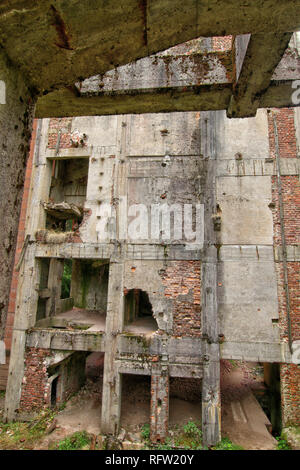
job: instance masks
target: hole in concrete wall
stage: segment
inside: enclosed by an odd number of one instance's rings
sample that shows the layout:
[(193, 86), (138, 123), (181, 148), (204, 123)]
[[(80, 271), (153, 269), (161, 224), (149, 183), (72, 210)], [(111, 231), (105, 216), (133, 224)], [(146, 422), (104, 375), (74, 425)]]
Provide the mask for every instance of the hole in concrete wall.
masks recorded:
[(105, 326), (107, 303), (109, 268), (109, 264), (108, 260), (100, 260), (64, 259), (52, 258), (52, 259), (41, 259), (39, 298), (38, 300), (36, 326), (43, 328), (60, 328), (77, 329), (97, 331), (105, 331)]
[(121, 413), (120, 426), (125, 429), (132, 432), (138, 431), (143, 425), (150, 422), (150, 411), (151, 389), (151, 377), (147, 375), (122, 374), (122, 390)]
[(71, 231), (76, 231), (82, 221), (84, 204), (86, 199), (89, 160), (85, 158), (74, 158), (72, 159), (58, 159), (52, 161), (52, 175), (49, 194), (49, 201), (44, 203), (44, 208), (47, 214), (46, 221), (46, 229), (62, 232)]
[(192, 421), (200, 425), (201, 421), (201, 416), (202, 400), (201, 396), (202, 384), (202, 380), (197, 378), (179, 377), (171, 377), (169, 388), (170, 392), (169, 399), (169, 427), (186, 424), (188, 421)]
[(147, 292), (143, 291), (140, 289), (131, 289), (125, 293), (124, 318), (125, 331), (136, 333), (151, 333), (157, 330), (158, 328), (157, 322), (153, 316), (153, 310)]
[(100, 352), (87, 353), (85, 352), (74, 352), (73, 354), (57, 364), (50, 366), (47, 371), (49, 377), (50, 387), (50, 401), (52, 407), (59, 407), (63, 404), (63, 409), (56, 417), (58, 426), (69, 427), (77, 431), (83, 430), (97, 435), (101, 433), (101, 415), (104, 361), (104, 353)]

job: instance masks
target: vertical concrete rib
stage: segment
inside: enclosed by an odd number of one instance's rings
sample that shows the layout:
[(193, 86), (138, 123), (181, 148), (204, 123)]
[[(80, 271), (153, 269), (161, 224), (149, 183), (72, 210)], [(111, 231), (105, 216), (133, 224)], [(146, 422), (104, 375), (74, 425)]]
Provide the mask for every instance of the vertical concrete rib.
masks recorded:
[(207, 163), (205, 178), (203, 180), (203, 190), (205, 209), (204, 221), (205, 225), (204, 250), (204, 260), (202, 264), (202, 331), (204, 343), (203, 370), (202, 393), (202, 420), (203, 444), (207, 446), (211, 446), (217, 443), (220, 439), (221, 424), (220, 391), (220, 363), (219, 332), (217, 301), (217, 256), (216, 239), (213, 222), (213, 216), (216, 210), (215, 192), (216, 158), (216, 122), (217, 114), (213, 112), (201, 112), (201, 141), (202, 153)]
[(123, 330), (123, 316), (124, 302), (123, 295), (124, 273), (124, 264), (122, 260), (112, 260), (110, 265), (106, 325), (105, 355), (104, 366), (102, 405), (102, 420), (101, 429), (103, 434), (117, 434), (119, 426), (121, 407), (121, 376), (117, 370), (115, 361), (117, 350), (117, 340), (118, 334)]

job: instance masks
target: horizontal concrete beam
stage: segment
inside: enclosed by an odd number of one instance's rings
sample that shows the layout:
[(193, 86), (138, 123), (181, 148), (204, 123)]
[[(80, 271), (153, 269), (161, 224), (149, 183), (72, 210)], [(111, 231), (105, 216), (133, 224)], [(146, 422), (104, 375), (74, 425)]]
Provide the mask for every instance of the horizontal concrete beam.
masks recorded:
[(289, 351), (287, 342), (282, 344), (276, 343), (248, 342), (224, 342), (221, 346), (221, 358), (226, 359), (243, 360), (253, 362), (262, 362), (293, 363), (293, 359)]
[[(164, 352), (173, 368), (172, 374), (178, 376), (184, 376), (183, 370), (186, 364), (201, 377), (203, 355), (205, 351), (204, 342), (201, 338), (174, 338), (162, 339), (156, 335), (149, 338), (139, 335), (132, 335), (124, 333), (118, 336), (117, 360), (120, 372), (129, 373), (131, 367), (133, 374), (139, 369), (141, 374), (150, 373), (149, 364), (153, 358), (162, 354), (163, 342), (167, 340), (167, 347)], [(31, 347), (67, 351), (90, 351), (105, 352), (105, 334), (83, 331), (70, 331), (47, 329), (32, 329), (26, 333), (26, 346)], [(288, 363), (293, 362), (287, 344), (255, 342), (225, 342), (221, 346), (221, 358), (226, 359), (267, 362), (281, 362)], [(149, 355), (149, 361), (145, 361), (145, 355)]]
[(105, 351), (104, 344), (104, 339), (105, 335), (102, 333), (89, 332), (85, 331), (84, 334), (80, 331), (67, 331), (56, 329), (32, 329), (26, 333), (26, 346), (31, 347), (45, 349), (49, 349), (69, 351), (92, 351), (103, 352)]

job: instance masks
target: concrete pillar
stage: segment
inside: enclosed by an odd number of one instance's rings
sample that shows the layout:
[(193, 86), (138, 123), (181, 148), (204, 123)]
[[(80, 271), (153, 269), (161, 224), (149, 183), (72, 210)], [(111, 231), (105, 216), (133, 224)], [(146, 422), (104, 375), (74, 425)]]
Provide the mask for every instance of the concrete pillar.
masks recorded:
[(46, 306), (46, 317), (52, 316), (56, 314), (59, 305), (59, 301), (61, 297), (62, 280), (64, 265), (64, 260), (59, 259), (55, 258), (51, 258), (49, 267), (48, 284), (48, 288), (50, 291), (50, 297), (47, 301)]
[[(0, 234), (0, 257), (1, 261), (0, 276), (0, 339), (3, 339), (8, 303), (9, 293), (14, 260), (18, 226), (27, 158), (28, 158), (35, 100), (19, 71), (14, 68), (3, 52), (0, 52), (0, 218), (2, 222), (2, 228)], [(25, 220), (20, 229), (24, 231)]]
[(202, 328), (203, 348), (203, 369), (202, 392), (202, 421), (203, 445), (210, 446), (217, 444), (221, 438), (221, 413), (220, 390), (220, 363), (219, 326), (217, 296), (217, 250), (216, 245), (220, 243), (219, 234), (214, 223), (217, 209), (216, 206), (216, 160), (217, 156), (216, 143), (216, 128), (217, 124), (216, 119), (216, 113), (212, 112), (201, 112), (201, 150), (203, 154), (207, 159), (207, 169), (202, 189), (204, 196), (205, 216), (204, 223), (205, 227), (204, 244), (204, 260), (202, 264)]
[(217, 444), (221, 439), (221, 412), (220, 389), (220, 374), (219, 345), (210, 345), (208, 356), (204, 358), (203, 370), (202, 393), (202, 422), (203, 444), (208, 447)]
[(18, 412), (22, 390), (22, 382), (24, 375), (24, 365), (26, 342), (26, 330), (33, 327), (35, 323), (38, 298), (38, 290), (40, 274), (39, 265), (34, 256), (34, 248), (32, 245), (27, 248), (20, 270), (19, 275), (15, 315), (9, 369), (5, 401), (5, 420), (10, 421), (18, 418)]
[(216, 292), (217, 274), (216, 263), (204, 263), (202, 270), (203, 285), (202, 289), (203, 303), (203, 335), (206, 340), (204, 344), (203, 370), (202, 391), (202, 421), (203, 443), (206, 446), (211, 446), (217, 444), (221, 438), (221, 412), (220, 389), (220, 351), (218, 333), (217, 308)]
[(150, 426), (150, 436), (152, 442), (163, 442), (167, 436), (168, 431), (169, 413), (169, 373), (167, 365), (156, 364), (152, 369), (151, 382), (151, 403)]
[(119, 262), (113, 261), (110, 263), (109, 274), (108, 297), (107, 307), (106, 326), (105, 356), (104, 361), (103, 390), (102, 399), (102, 413), (101, 430), (103, 434), (112, 434), (116, 435), (119, 429), (120, 416), (121, 410), (121, 377), (116, 367), (117, 341), (117, 335), (122, 331), (123, 327), (124, 298), (123, 293), (124, 265), (122, 261)]

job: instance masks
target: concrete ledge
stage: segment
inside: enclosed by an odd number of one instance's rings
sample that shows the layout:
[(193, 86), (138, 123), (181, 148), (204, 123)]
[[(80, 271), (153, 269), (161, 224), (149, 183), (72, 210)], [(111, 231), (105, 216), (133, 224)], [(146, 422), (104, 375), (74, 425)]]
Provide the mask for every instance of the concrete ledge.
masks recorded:
[(256, 362), (275, 362), (292, 363), (291, 355), (290, 355), (287, 344), (273, 343), (251, 342), (225, 341), (221, 346), (221, 359), (229, 359), (242, 360)]
[[(287, 261), (290, 262), (299, 262), (300, 260), (300, 245), (289, 245), (286, 247), (287, 257)], [(274, 247), (274, 258), (275, 262), (281, 262), (283, 259), (283, 251), (281, 246), (278, 246)]]
[[(276, 175), (276, 161), (268, 158), (260, 159), (252, 158), (254, 159), (245, 159), (241, 160), (229, 159), (217, 159), (217, 176), (236, 176), (240, 177), (247, 176), (271, 176)], [(298, 158), (280, 158), (281, 176), (292, 175), (299, 175), (300, 171), (300, 162)]]
[(54, 349), (66, 351), (66, 350), (77, 351), (91, 351), (104, 352), (104, 333), (99, 333), (76, 331), (68, 331), (48, 329), (32, 329), (27, 332), (26, 339), (26, 346), (30, 347), (46, 349)]

